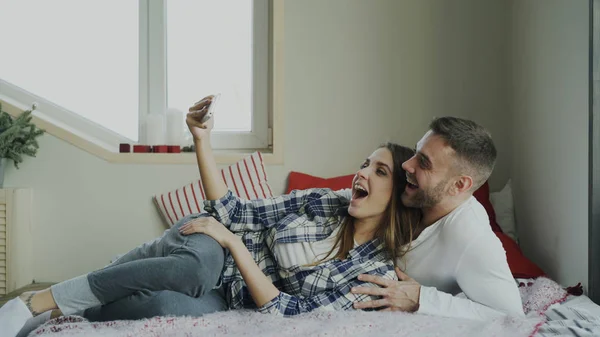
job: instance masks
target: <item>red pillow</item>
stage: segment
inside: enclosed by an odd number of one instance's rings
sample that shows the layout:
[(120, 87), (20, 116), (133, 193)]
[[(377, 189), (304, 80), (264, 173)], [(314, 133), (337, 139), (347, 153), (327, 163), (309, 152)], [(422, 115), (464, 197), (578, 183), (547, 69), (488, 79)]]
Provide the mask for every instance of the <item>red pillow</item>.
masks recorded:
[(490, 225), (493, 231), (503, 233), (501, 227), (497, 224), (496, 219), (496, 215), (493, 207), (489, 198), (489, 185), (487, 181), (479, 189), (474, 192), (474, 197), (482, 204), (486, 211), (488, 215), (490, 221)]
[(347, 188), (351, 188), (354, 174), (350, 175), (335, 177), (327, 179), (313, 176), (306, 174), (292, 171), (289, 175), (288, 180), (288, 186), (286, 194), (291, 192), (293, 190), (301, 190), (313, 188), (328, 188), (334, 190), (338, 190)]
[(497, 232), (495, 233), (500, 240), (505, 250), (509, 267), (512, 273), (514, 278), (535, 278), (546, 275), (543, 270), (530, 260), (523, 255), (521, 250), (515, 241), (504, 233)]

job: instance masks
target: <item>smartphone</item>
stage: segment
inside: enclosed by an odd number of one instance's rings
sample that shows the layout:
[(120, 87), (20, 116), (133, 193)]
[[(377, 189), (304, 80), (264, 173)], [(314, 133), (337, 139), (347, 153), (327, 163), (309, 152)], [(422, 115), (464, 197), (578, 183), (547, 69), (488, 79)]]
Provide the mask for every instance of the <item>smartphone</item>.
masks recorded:
[(221, 94), (217, 94), (212, 96), (214, 97), (211, 99), (211, 103), (209, 104), (207, 109), (203, 109), (204, 112), (202, 114), (198, 114), (203, 110), (197, 110), (196, 106), (202, 102), (202, 100), (195, 103), (193, 107), (190, 108), (190, 113), (194, 113), (193, 118), (199, 122), (203, 124), (207, 122), (213, 115), (217, 105), (220, 95)]
[(208, 109), (207, 113), (201, 118), (200, 122), (203, 124), (207, 122), (213, 115), (217, 105), (218, 105), (218, 101), (220, 97), (220, 94), (215, 94), (217, 95), (214, 95)]

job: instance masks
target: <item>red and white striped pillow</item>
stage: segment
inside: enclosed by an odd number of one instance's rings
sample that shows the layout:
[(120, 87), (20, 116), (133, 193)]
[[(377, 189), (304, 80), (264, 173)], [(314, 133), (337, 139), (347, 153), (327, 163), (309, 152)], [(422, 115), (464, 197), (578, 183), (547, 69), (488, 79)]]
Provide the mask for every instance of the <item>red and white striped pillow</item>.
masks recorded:
[[(252, 200), (250, 199), (268, 198), (272, 197), (272, 191), (268, 183), (262, 156), (259, 151), (254, 153), (233, 164), (228, 167), (221, 170), (221, 174), (226, 184), (233, 194), (242, 198)], [(204, 190), (200, 180), (197, 180), (178, 189), (154, 196), (154, 201), (163, 217), (169, 226), (173, 226), (177, 221), (187, 215), (195, 213), (199, 213), (203, 211), (203, 202), (205, 198)]]

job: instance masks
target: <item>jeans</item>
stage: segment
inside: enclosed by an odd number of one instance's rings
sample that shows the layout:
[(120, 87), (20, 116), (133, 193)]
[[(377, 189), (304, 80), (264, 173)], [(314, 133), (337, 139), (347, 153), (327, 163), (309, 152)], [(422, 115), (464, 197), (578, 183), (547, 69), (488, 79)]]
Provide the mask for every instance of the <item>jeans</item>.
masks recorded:
[(158, 316), (192, 316), (196, 317), (215, 312), (224, 311), (229, 309), (224, 297), (223, 289), (219, 288), (210, 291), (199, 298), (195, 298), (178, 292), (167, 290), (153, 292), (151, 291), (139, 291), (127, 297), (105, 305), (99, 306), (85, 310), (83, 316), (90, 321), (136, 320)]
[(194, 214), (182, 219), (159, 238), (139, 246), (104, 268), (52, 286), (52, 293), (59, 308), (66, 315), (81, 313), (93, 320), (133, 319), (151, 317), (158, 315), (198, 315), (227, 309), (222, 290), (218, 288), (225, 257), (223, 248), (212, 238), (204, 234), (180, 235), (178, 228), (191, 219), (209, 215), (203, 214)]

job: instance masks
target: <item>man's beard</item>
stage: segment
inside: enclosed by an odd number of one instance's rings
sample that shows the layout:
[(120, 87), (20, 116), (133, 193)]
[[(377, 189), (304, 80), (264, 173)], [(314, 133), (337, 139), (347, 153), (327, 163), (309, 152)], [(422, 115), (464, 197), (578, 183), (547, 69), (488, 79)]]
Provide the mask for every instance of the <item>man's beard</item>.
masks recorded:
[(414, 208), (430, 208), (438, 204), (442, 200), (444, 192), (444, 188), (448, 180), (446, 180), (439, 183), (431, 189), (425, 190), (419, 188), (413, 196), (409, 196), (403, 193), (402, 201), (404, 206)]

